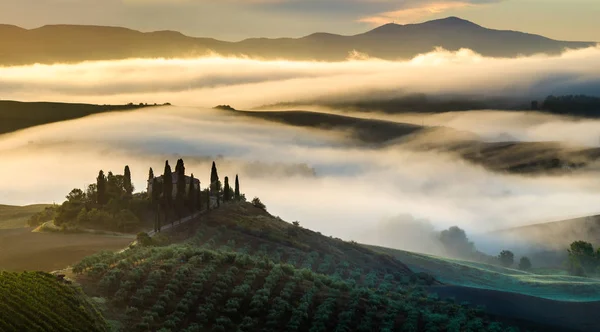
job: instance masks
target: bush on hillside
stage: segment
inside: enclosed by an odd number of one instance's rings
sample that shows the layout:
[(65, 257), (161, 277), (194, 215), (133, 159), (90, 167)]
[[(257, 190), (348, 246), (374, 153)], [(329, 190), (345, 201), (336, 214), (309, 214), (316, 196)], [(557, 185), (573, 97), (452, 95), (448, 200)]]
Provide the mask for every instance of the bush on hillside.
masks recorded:
[(254, 207), (259, 208), (266, 211), (266, 207), (261, 201), (258, 197), (254, 197), (251, 203)]
[(139, 245), (144, 246), (149, 246), (153, 244), (152, 238), (145, 232), (141, 232), (137, 234), (136, 239)]
[(47, 207), (43, 210), (33, 215), (29, 218), (27, 223), (31, 227), (36, 227), (55, 218), (57, 209), (58, 207), (57, 205), (54, 205)]

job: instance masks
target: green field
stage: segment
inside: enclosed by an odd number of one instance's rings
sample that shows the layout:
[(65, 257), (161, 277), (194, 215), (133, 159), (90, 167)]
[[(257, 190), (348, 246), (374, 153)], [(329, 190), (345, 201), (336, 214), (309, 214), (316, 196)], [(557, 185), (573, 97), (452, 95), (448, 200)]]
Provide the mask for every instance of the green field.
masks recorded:
[(30, 216), (43, 210), (47, 207), (52, 206), (47, 204), (34, 204), (36, 205), (18, 206), (4, 205), (0, 205), (0, 229), (10, 229), (28, 227), (27, 222)]
[(87, 299), (81, 291), (72, 286), (61, 283), (52, 275), (40, 272), (30, 272), (20, 273), (0, 272), (0, 331), (107, 331), (107, 326), (101, 315)]
[(600, 280), (596, 279), (571, 276), (553, 271), (540, 271), (539, 274), (487, 264), (447, 258), (392, 249), (376, 247), (370, 247), (376, 250), (389, 254), (406, 264), (415, 272), (424, 272), (430, 274), (443, 283), (455, 285), (503, 291), (517, 293), (555, 300), (580, 302), (595, 301), (600, 301)]

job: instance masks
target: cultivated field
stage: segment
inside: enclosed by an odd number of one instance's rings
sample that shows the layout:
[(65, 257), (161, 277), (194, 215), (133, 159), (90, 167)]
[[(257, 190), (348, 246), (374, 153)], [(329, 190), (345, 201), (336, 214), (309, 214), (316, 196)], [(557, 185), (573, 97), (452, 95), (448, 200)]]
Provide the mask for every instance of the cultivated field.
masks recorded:
[(38, 271), (54, 271), (75, 263), (87, 256), (102, 250), (117, 250), (127, 246), (132, 241), (132, 237), (126, 237), (106, 236), (87, 234), (32, 233), (30, 228), (19, 228), (21, 229), (0, 230), (0, 270), (15, 271), (33, 270)]

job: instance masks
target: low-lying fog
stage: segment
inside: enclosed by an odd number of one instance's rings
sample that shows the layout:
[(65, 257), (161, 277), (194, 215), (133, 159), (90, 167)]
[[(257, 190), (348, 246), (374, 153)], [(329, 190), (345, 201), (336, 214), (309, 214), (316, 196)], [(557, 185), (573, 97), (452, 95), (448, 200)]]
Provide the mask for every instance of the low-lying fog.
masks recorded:
[[(342, 238), (410, 249), (428, 250), (417, 246), (423, 242), (412, 233), (458, 225), (471, 233), (545, 220), (597, 213), (600, 181), (593, 175), (530, 178), (493, 173), (448, 155), (404, 150), (401, 145), (380, 149), (354, 147), (340, 136), (320, 131), (299, 129), (206, 109), (178, 107), (161, 107), (131, 112), (107, 114), (33, 128), (0, 137), (0, 150), (2, 157), (0, 184), (1, 201), (6, 204), (22, 204), (38, 202), (61, 202), (72, 187), (82, 187), (94, 181), (99, 169), (121, 173), (125, 163), (131, 166), (135, 188), (144, 189), (149, 166), (161, 175), (166, 157), (174, 164), (178, 155), (184, 156), (187, 170), (207, 185), (211, 160), (222, 154), (223, 160), (216, 159), (220, 177), (240, 175), (242, 190), (250, 197), (259, 196), (266, 204), (270, 212), (289, 221), (299, 220), (303, 226)], [(313, 167), (316, 177), (308, 169)]]
[[(486, 59), (466, 50), (455, 53), (436, 51), (403, 63), (372, 60), (337, 63), (318, 63), (215, 58), (191, 60), (132, 60), (47, 66), (43, 65), (0, 68), (0, 90), (4, 99), (102, 103), (110, 104), (131, 102), (170, 103), (189, 106), (161, 107), (128, 112), (106, 114), (32, 128), (0, 137), (0, 204), (23, 204), (45, 202), (62, 202), (69, 190), (94, 182), (99, 169), (121, 173), (126, 164), (130, 165), (136, 189), (144, 189), (149, 167), (161, 175), (166, 158), (173, 167), (177, 158), (183, 155), (188, 173), (193, 173), (206, 185), (212, 160), (216, 159), (221, 179), (239, 173), (242, 190), (250, 199), (258, 195), (271, 213), (289, 221), (298, 220), (303, 226), (344, 239), (428, 252), (433, 251), (420, 235), (458, 224), (470, 234), (526, 224), (599, 213), (600, 178), (594, 171), (575, 175), (527, 177), (493, 173), (448, 154), (409, 151), (400, 144), (379, 149), (358, 147), (336, 133), (302, 129), (230, 115), (207, 108), (219, 104), (247, 108), (270, 103), (337, 98), (359, 98), (367, 93), (387, 95), (415, 92), (511, 96), (517, 98), (543, 97), (549, 93), (589, 92), (600, 85), (600, 47), (566, 53), (557, 57), (540, 56), (515, 59)], [(497, 140), (505, 133), (518, 140), (555, 140), (591, 146), (599, 145), (600, 121), (580, 121), (538, 114), (491, 112), (466, 112), (425, 118), (426, 125), (443, 125), (475, 133), (486, 140)], [(390, 119), (418, 123), (424, 118), (406, 115)], [(478, 248), (486, 250), (482, 243), (477, 243)]]

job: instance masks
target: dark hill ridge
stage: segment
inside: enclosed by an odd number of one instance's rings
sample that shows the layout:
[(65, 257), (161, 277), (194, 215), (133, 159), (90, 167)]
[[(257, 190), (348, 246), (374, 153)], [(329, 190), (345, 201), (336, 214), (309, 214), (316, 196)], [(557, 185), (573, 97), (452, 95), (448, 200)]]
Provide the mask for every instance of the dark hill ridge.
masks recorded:
[(237, 42), (227, 42), (209, 38), (193, 38), (171, 30), (145, 33), (125, 28), (115, 27), (68, 25), (51, 25), (29, 30), (7, 25), (0, 25), (0, 65), (18, 65), (36, 63), (77, 62), (87, 60), (108, 60), (113, 59), (163, 57), (187, 57), (207, 54), (212, 51), (225, 55), (243, 55), (268, 59), (284, 58), (294, 60), (340, 61), (346, 59), (351, 51), (366, 53), (373, 57), (385, 59), (408, 59), (418, 54), (431, 51), (440, 46), (449, 50), (469, 48), (486, 56), (509, 57), (539, 53), (557, 54), (568, 48), (581, 48), (596, 45), (590, 42), (573, 42), (552, 40), (541, 36), (512, 31), (505, 31), (488, 29), (471, 22), (454, 17), (417, 24), (402, 25), (388, 24), (362, 34), (346, 36), (324, 33), (316, 33), (300, 38), (252, 38)]

